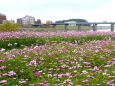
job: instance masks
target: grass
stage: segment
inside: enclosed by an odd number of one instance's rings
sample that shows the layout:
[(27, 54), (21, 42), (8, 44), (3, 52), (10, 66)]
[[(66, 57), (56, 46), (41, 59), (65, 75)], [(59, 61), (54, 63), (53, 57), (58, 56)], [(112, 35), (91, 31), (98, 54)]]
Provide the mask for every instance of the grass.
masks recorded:
[[(63, 25), (59, 25), (54, 28), (51, 27), (51, 26), (47, 28), (38, 28), (40, 27), (36, 28), (23, 28), (20, 30), (25, 31), (41, 31), (39, 32), (47, 31), (45, 32), (52, 31), (60, 31), (58, 30), (63, 31), (64, 31), (64, 26)], [(78, 27), (76, 26), (69, 26), (68, 25), (67, 30), (73, 30), (78, 31)], [(82, 26), (81, 31), (86, 31), (91, 30), (91, 27), (86, 26)]]

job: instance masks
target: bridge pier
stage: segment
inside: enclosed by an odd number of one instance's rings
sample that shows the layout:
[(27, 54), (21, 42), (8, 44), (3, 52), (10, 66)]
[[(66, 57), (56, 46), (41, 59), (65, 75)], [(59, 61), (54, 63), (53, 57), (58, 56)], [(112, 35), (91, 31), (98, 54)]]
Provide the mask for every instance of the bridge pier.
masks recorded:
[(68, 24), (65, 24), (64, 27), (64, 31), (67, 32), (67, 28)]
[(52, 25), (52, 28), (55, 28), (56, 26), (57, 25)]
[(114, 32), (114, 24), (111, 24), (111, 31)]
[(93, 24), (93, 28), (92, 26), (93, 30), (93, 31), (97, 31), (97, 24)]
[(81, 31), (81, 24), (79, 24), (78, 27), (78, 31)]

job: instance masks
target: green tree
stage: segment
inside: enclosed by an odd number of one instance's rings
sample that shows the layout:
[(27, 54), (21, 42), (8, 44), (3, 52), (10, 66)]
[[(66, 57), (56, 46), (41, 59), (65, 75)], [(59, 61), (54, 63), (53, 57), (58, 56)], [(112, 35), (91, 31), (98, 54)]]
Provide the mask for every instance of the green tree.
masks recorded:
[(19, 30), (21, 27), (21, 26), (17, 24), (13, 24), (9, 22), (4, 22), (4, 23), (0, 25), (0, 31), (5, 32), (6, 32), (19, 31)]

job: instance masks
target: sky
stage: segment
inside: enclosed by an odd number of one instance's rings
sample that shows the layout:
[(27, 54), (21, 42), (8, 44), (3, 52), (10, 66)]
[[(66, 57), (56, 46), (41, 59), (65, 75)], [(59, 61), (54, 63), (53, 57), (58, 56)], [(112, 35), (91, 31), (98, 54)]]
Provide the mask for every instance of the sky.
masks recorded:
[(41, 19), (43, 23), (44, 22), (48, 20), (55, 21), (61, 20), (74, 19), (85, 19), (90, 22), (101, 22), (105, 21), (110, 22), (115, 22), (115, 0), (0, 0), (0, 13), (4, 14), (6, 15), (8, 20), (10, 20), (12, 19), (16, 21), (17, 18), (21, 18), (25, 16), (25, 15), (29, 15), (35, 17), (37, 19)]

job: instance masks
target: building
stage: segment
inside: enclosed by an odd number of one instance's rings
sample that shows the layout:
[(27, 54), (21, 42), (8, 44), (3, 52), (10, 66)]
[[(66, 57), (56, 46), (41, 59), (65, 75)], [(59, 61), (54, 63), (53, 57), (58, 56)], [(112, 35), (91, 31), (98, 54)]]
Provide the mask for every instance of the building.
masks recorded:
[(22, 19), (20, 18), (17, 19), (17, 24), (22, 25)]
[(53, 22), (51, 20), (47, 20), (46, 23), (47, 24), (52, 24)]
[[(87, 20), (83, 19), (69, 19), (67, 20), (62, 20), (54, 22), (56, 23), (66, 23), (72, 26), (75, 26), (77, 22), (78, 23), (83, 22), (89, 22)], [(91, 26), (88, 24), (84, 24), (84, 26)]]
[(36, 20), (34, 24), (41, 24), (42, 23), (40, 19), (37, 19), (37, 22)]
[(31, 27), (31, 25), (35, 23), (35, 18), (31, 16), (27, 15), (25, 17), (17, 19), (17, 23), (23, 26), (30, 27)]
[(69, 24), (71, 26), (76, 26), (76, 21), (66, 21), (68, 22), (63, 22)]
[(22, 24), (25, 25), (29, 25), (34, 24), (35, 20), (35, 18), (31, 16), (27, 15), (26, 16), (22, 18)]
[(5, 19), (6, 21), (6, 15), (0, 13), (0, 24), (2, 24)]

